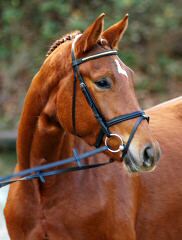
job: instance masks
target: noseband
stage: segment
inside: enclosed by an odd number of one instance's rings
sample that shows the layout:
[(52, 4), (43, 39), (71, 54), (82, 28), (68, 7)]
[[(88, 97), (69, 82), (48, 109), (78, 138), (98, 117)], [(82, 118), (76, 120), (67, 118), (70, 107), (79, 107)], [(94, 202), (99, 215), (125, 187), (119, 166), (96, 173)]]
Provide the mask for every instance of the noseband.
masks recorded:
[[(121, 144), (117, 150), (113, 150), (108, 146), (110, 151), (113, 152), (123, 151), (123, 157), (126, 155), (129, 148), (131, 142), (134, 136), (139, 125), (142, 121), (144, 119), (146, 119), (149, 123), (149, 117), (147, 117), (144, 111), (138, 111), (131, 113), (119, 116), (107, 121), (106, 120), (98, 107), (95, 102), (93, 97), (88, 89), (88, 88), (82, 76), (79, 71), (79, 65), (84, 63), (88, 61), (103, 57), (112, 55), (116, 55), (118, 54), (116, 50), (111, 50), (105, 51), (79, 59), (76, 59), (74, 52), (74, 47), (75, 43), (79, 36), (78, 34), (78, 37), (74, 39), (73, 43), (72, 44), (72, 65), (74, 72), (74, 84), (73, 88), (72, 109), (72, 121), (74, 133), (75, 135), (79, 136), (79, 135), (76, 130), (76, 122), (75, 118), (76, 108), (76, 83), (77, 75), (80, 82), (80, 86), (85, 97), (95, 116), (99, 123), (101, 127), (101, 129), (96, 141), (95, 147), (97, 148), (101, 145), (104, 135), (106, 135), (105, 145), (106, 144), (107, 146), (107, 139), (113, 136), (120, 138)], [(109, 129), (112, 126), (121, 122), (128, 120), (139, 117), (140, 117), (133, 128), (128, 140), (126, 144), (124, 143), (122, 137), (117, 134), (112, 134)]]

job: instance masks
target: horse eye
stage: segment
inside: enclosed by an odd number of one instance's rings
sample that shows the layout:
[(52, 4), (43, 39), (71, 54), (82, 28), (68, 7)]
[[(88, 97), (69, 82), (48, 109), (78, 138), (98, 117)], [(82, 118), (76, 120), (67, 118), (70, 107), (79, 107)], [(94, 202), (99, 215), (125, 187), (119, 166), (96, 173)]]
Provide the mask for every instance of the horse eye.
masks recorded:
[(110, 89), (112, 85), (111, 83), (112, 82), (107, 79), (107, 78), (103, 78), (98, 81), (94, 82), (96, 86), (102, 89)]

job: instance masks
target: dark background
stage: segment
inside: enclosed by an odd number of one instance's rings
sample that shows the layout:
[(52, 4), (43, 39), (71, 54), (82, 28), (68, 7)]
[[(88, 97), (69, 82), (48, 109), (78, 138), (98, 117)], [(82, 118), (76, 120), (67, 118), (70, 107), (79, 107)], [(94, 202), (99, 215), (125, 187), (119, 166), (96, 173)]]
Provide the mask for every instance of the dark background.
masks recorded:
[[(106, 13), (105, 20), (105, 29), (120, 20), (127, 13), (129, 13), (129, 26), (119, 47), (121, 59), (136, 72), (135, 85), (136, 92), (142, 107), (146, 108), (180, 95), (182, 91), (182, 0), (114, 0), (91, 0), (93, 1), (75, 0), (1, 0), (0, 3), (0, 135), (2, 130), (16, 130), (17, 128), (23, 106), (25, 95), (33, 77), (39, 69), (51, 44), (56, 40), (66, 33), (77, 29), (84, 31), (102, 12)], [(4, 158), (1, 153), (0, 160)]]
[(170, 98), (181, 95), (182, 83), (182, 0), (176, 0), (172, 1), (162, 0), (100, 0), (87, 1), (79, 0), (27, 0), (2, 0), (0, 3), (0, 100), (0, 129), (16, 129), (17, 127), (23, 105), (24, 98), (32, 78), (39, 69), (51, 44), (62, 35), (73, 30), (78, 29), (84, 31), (102, 12), (106, 13), (105, 20), (105, 26), (106, 28), (117, 22), (127, 13), (129, 13), (129, 26), (123, 40), (120, 44), (120, 58), (135, 71), (136, 75), (135, 84), (138, 97), (143, 107), (148, 107)]

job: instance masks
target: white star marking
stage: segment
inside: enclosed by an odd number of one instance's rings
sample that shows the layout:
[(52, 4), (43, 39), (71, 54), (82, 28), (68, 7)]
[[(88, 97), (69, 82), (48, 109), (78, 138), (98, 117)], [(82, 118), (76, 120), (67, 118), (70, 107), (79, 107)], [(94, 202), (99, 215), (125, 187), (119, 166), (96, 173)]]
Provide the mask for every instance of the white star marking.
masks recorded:
[(127, 78), (128, 76), (128, 75), (126, 71), (122, 68), (118, 60), (116, 59), (115, 58), (116, 65), (117, 63), (117, 68), (119, 73), (125, 75)]

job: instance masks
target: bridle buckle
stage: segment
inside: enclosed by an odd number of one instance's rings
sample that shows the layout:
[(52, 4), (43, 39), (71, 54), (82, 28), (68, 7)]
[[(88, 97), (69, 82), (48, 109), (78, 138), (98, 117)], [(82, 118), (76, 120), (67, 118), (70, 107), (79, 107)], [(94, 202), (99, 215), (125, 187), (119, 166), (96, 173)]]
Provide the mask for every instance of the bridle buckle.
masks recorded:
[(82, 88), (86, 87), (86, 85), (83, 81), (82, 83), (81, 81), (80, 86)]

